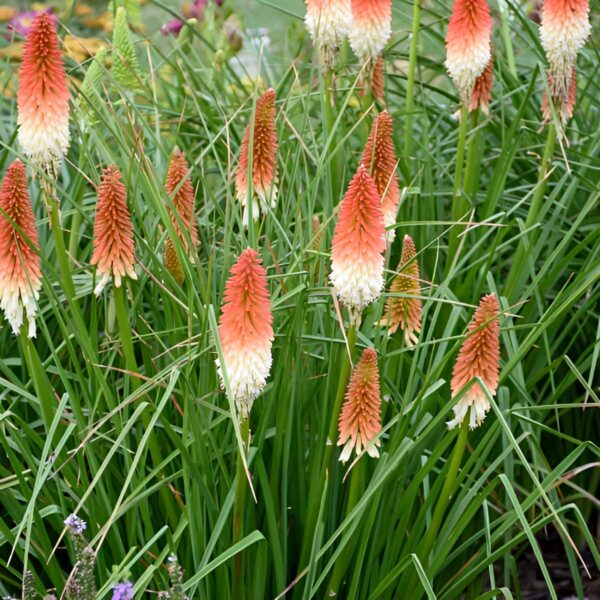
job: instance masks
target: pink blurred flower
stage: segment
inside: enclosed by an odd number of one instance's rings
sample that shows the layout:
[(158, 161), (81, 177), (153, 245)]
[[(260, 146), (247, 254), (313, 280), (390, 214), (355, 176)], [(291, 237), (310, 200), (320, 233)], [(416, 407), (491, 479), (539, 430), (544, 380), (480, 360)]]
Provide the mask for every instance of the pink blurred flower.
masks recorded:
[(20, 12), (10, 20), (7, 26), (8, 33), (5, 35), (6, 39), (11, 39), (13, 32), (19, 36), (26, 37), (34, 21), (37, 16), (44, 13), (50, 15), (54, 22), (54, 26), (56, 26), (56, 18), (51, 7), (43, 10), (25, 11)]
[[(181, 8), (182, 14), (185, 20), (192, 18), (195, 18), (200, 21), (204, 18), (204, 9), (211, 1), (217, 6), (222, 6), (224, 0), (195, 0), (192, 4), (183, 4)], [(172, 34), (178, 36), (184, 24), (184, 20), (176, 18), (165, 23), (161, 28), (162, 35), (168, 35)]]

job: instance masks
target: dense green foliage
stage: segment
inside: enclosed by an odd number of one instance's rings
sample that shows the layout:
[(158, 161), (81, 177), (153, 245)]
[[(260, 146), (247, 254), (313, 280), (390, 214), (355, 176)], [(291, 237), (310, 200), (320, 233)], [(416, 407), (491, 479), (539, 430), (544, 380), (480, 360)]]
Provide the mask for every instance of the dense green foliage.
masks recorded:
[[(359, 73), (349, 48), (344, 48), (337, 67), (334, 115), (327, 123), (325, 76), (299, 20), (280, 14), (275, 3), (255, 2), (265, 23), (292, 24), (286, 44), (262, 47), (246, 38), (243, 54), (232, 58), (222, 21), (209, 11), (203, 24), (176, 40), (151, 33), (147, 44), (134, 43), (139, 69), (122, 77), (130, 60), (91, 63), (96, 72), (73, 107), (72, 144), (57, 184), (70, 273), (62, 269), (33, 169), (29, 186), (38, 220), (44, 278), (36, 340), (15, 337), (3, 321), (0, 338), (0, 595), (19, 595), (26, 570), (35, 589), (64, 589), (76, 552), (62, 522), (74, 512), (87, 522), (86, 535), (96, 553), (98, 598), (109, 598), (112, 583), (130, 578), (138, 599), (169, 587), (168, 555), (178, 556), (189, 598), (276, 598), (324, 598), (332, 586), (345, 598), (403, 598), (518, 597), (518, 557), (527, 547), (534, 550), (551, 597), (557, 597), (536, 536), (553, 527), (564, 544), (576, 592), (583, 598), (582, 551), (590, 571), (600, 567), (596, 528), (600, 477), (598, 366), (600, 350), (600, 90), (597, 47), (590, 43), (578, 60), (578, 103), (565, 141), (554, 148), (547, 181), (538, 177), (549, 128), (540, 128), (544, 62), (536, 25), (517, 4), (508, 6), (516, 73), (507, 62), (506, 37), (494, 31), (495, 81), (490, 116), (473, 117), (467, 131), (465, 196), (473, 210), (452, 262), (448, 250), (459, 125), (454, 115), (458, 101), (443, 68), (445, 30), (450, 8), (445, 0), (422, 5), (411, 135), (406, 141), (406, 73), (412, 4), (394, 0), (394, 36), (386, 50), (386, 106), (394, 118), (403, 196), (395, 243), (387, 255), (387, 290), (399, 257), (401, 237), (408, 232), (415, 240), (423, 280), (424, 324), (420, 342), (413, 350), (379, 326), (386, 294), (364, 312), (355, 352), (372, 345), (379, 354), (384, 429), (380, 459), (363, 456), (348, 476), (326, 442), (338, 385), (344, 387), (345, 334), (328, 279), (335, 209), (358, 164), (373, 116), (381, 107), (358, 94)], [(229, 267), (248, 244), (258, 248), (267, 268), (274, 318), (273, 366), (267, 388), (253, 405), (247, 460), (252, 490), (240, 462), (241, 436), (237, 419), (216, 378), (217, 320)], [(453, 452), (461, 432), (446, 430), (452, 407), (449, 385), (453, 364), (475, 306), (488, 291), (501, 298), (501, 383), (484, 424), (469, 434), (463, 457)], [(277, 90), (280, 190), (277, 205), (256, 230), (245, 231), (232, 187), (240, 142), (258, 94), (266, 86)], [(94, 297), (95, 273), (89, 262), (99, 170), (114, 162), (123, 172), (134, 222), (138, 281), (127, 280), (123, 295), (109, 285), (101, 297)], [(164, 241), (173, 231), (164, 184), (168, 158), (177, 145), (191, 162), (200, 240), (195, 263), (178, 247), (187, 281), (180, 286), (163, 266)], [(0, 122), (0, 171), (18, 155), (15, 101), (3, 98)], [(0, 75), (0, 88), (14, 89), (18, 69), (6, 61)], [(534, 222), (525, 227), (529, 206), (542, 185), (543, 201)], [(431, 544), (422, 544), (435, 513), (443, 517)], [(88, 66), (67, 62), (69, 73), (81, 80)]]

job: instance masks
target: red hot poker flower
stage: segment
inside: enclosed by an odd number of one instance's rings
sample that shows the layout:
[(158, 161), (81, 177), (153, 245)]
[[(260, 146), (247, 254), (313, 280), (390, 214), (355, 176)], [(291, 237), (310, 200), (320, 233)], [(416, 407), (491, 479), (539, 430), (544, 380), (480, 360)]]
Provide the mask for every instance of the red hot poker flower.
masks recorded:
[(269, 206), (274, 207), (277, 194), (277, 170), (276, 157), (278, 144), (275, 126), (276, 98), (274, 89), (268, 89), (258, 100), (256, 104), (253, 131), (251, 122), (247, 125), (242, 143), (236, 178), (236, 196), (244, 208), (243, 222), (247, 227), (249, 223), (249, 217), (247, 213), (248, 195), (249, 144), (252, 135), (252, 163), (251, 167), (253, 191), (255, 196), (252, 203), (252, 219), (257, 220), (259, 216), (259, 207), (265, 214)]
[[(456, 397), (476, 376), (481, 379), (492, 396), (496, 393), (499, 377), (500, 334), (499, 315), (499, 304), (495, 294), (490, 294), (482, 298), (468, 328), (468, 336), (462, 346), (455, 364), (451, 384), (452, 396)], [(476, 380), (452, 409), (456, 417), (447, 424), (450, 429), (460, 425), (470, 408), (469, 427), (473, 429), (481, 424), (490, 408), (489, 402), (485, 393)]]
[(392, 0), (351, 0), (352, 18), (349, 35), (350, 45), (361, 63), (369, 63), (374, 64), (391, 36)]
[(414, 242), (409, 235), (404, 235), (401, 258), (397, 273), (392, 282), (390, 292), (413, 297), (389, 296), (386, 308), (386, 315), (383, 323), (389, 325), (389, 335), (393, 334), (399, 329), (403, 330), (406, 344), (410, 346), (417, 344), (421, 329), (422, 309), (422, 303), (420, 298), (421, 292), (419, 265), (416, 259), (416, 250)]
[[(189, 250), (190, 256), (197, 246), (198, 238), (198, 229), (195, 217), (195, 196), (189, 174), (188, 165), (184, 153), (175, 147), (168, 169), (165, 188), (173, 204), (174, 212), (170, 211), (173, 225), (183, 244), (187, 248), (189, 238), (193, 247)], [(174, 246), (173, 241), (170, 237), (166, 239), (164, 260), (166, 266), (178, 282), (182, 282), (185, 277)], [(185, 234), (181, 231), (183, 226)]]
[[(393, 140), (393, 121), (391, 115), (386, 111), (382, 111), (374, 121), (362, 157), (362, 164), (370, 173), (376, 184), (381, 201), (385, 227), (389, 227), (395, 223), (401, 196), (397, 171), (397, 160)], [(388, 243), (392, 242), (395, 236), (395, 230), (386, 231), (386, 236)]]
[(364, 448), (371, 457), (379, 457), (377, 448), (380, 444), (380, 440), (376, 439), (381, 431), (380, 398), (380, 389), (377, 359), (377, 353), (372, 348), (368, 348), (363, 351), (360, 361), (356, 364), (346, 391), (345, 400), (341, 410), (338, 423), (339, 437), (337, 445), (344, 446), (339, 460), (347, 463), (354, 449), (358, 456)]
[(55, 22), (52, 16), (44, 12), (36, 17), (27, 36), (20, 73), (17, 103), (18, 107), (18, 138), (23, 151), (39, 166), (54, 173), (67, 150), (69, 145), (69, 95), (66, 76), (55, 28)]
[(3, 179), (0, 191), (0, 305), (15, 334), (17, 336), (26, 317), (28, 324), (28, 336), (32, 339), (36, 334), (35, 318), (37, 313), (37, 302), (41, 285), (41, 272), (38, 235), (26, 181), (26, 168), (20, 160), (15, 160), (8, 168)]
[(361, 311), (369, 304), (379, 297), (383, 286), (384, 259), (383, 254), (386, 248), (383, 215), (380, 198), (375, 183), (364, 166), (360, 165), (342, 201), (333, 239), (332, 256), (332, 269), (330, 280), (342, 303), (349, 309), (351, 322), (359, 323)]
[[(271, 350), (273, 339), (272, 317), (266, 272), (255, 249), (249, 248), (242, 253), (230, 272), (230, 276), (226, 284), (224, 299), (219, 325), (219, 334), (228, 381), (241, 421), (248, 417), (253, 403), (264, 388), (270, 371), (272, 359)], [(223, 383), (223, 373), (222, 366), (217, 359), (218, 375)]]
[(127, 276), (135, 280), (137, 276), (134, 269), (135, 256), (134, 249), (133, 227), (129, 210), (127, 206), (126, 191), (121, 179), (121, 175), (116, 166), (112, 165), (104, 170), (98, 190), (98, 197), (94, 227), (93, 252), (91, 264), (97, 266), (97, 271), (101, 278), (95, 289), (96, 295), (100, 294), (113, 275), (115, 287), (120, 287), (122, 277)]

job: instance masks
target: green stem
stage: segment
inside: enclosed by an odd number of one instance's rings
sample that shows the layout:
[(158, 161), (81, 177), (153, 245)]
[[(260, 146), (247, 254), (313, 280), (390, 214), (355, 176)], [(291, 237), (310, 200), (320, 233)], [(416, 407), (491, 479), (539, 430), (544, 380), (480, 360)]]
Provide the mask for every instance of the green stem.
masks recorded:
[(501, 20), (501, 33), (503, 40), (507, 60), (510, 73), (516, 79), (518, 79), (518, 74), (515, 59), (511, 36), (510, 26), (508, 20), (508, 10), (506, 0), (499, 0), (498, 4)]
[(55, 245), (58, 260), (61, 271), (64, 290), (70, 305), (75, 297), (75, 291), (68, 257), (64, 240), (63, 230), (61, 224), (59, 208), (59, 203), (54, 194), (48, 191), (44, 185), (42, 185), (49, 210), (50, 225)]
[[(328, 587), (327, 594), (330, 598), (337, 596), (340, 587), (342, 583), (352, 556), (354, 550), (357, 532), (354, 532), (353, 538), (347, 542), (346, 546), (340, 555), (335, 565), (331, 579)], [(366, 463), (362, 458), (355, 466), (351, 475), (351, 479), (347, 505), (346, 504), (345, 518), (349, 515), (356, 505), (362, 494), (364, 482), (364, 478)]]
[(329, 145), (329, 173), (332, 209), (334, 204), (339, 196), (340, 190), (340, 177), (341, 173), (340, 152), (335, 149), (336, 144), (334, 128), (335, 124), (335, 102), (334, 79), (334, 73), (332, 69), (327, 69), (324, 78), (325, 125), (326, 135), (325, 143)]
[(420, 0), (413, 0), (412, 24), (411, 41), (409, 53), (409, 61), (406, 96), (406, 116), (405, 127), (404, 150), (404, 157), (408, 160), (412, 152), (412, 144), (413, 138), (412, 134), (413, 126), (414, 98), (414, 89), (417, 59), (420, 22)]
[[(423, 539), (417, 551), (418, 556), (424, 569), (427, 570), (429, 563), (429, 556), (433, 545), (437, 537), (445, 513), (452, 496), (457, 476), (465, 450), (468, 433), (468, 418), (465, 418), (460, 428), (457, 440), (449, 462), (443, 487), (437, 501), (431, 521)], [(400, 590), (422, 590), (418, 584), (418, 576), (413, 568), (401, 582)], [(421, 598), (422, 591), (415, 592), (414, 599)]]
[(322, 496), (335, 445), (339, 412), (343, 402), (352, 364), (351, 359), (356, 343), (356, 327), (352, 324), (347, 331), (347, 347), (344, 347), (340, 366), (338, 384), (329, 427), (323, 459), (319, 473), (317, 485), (310, 490), (307, 517), (301, 557), (301, 565), (307, 564), (311, 547), (311, 536), (315, 529), (319, 507), (319, 500)]
[(134, 375), (130, 377), (132, 390), (136, 390), (140, 384), (139, 380), (136, 376), (138, 369), (134, 351), (128, 312), (126, 301), (124, 288), (123, 286), (117, 287), (113, 286), (116, 313), (121, 341), (125, 358), (126, 369)]
[[(539, 214), (545, 194), (548, 178), (548, 173), (554, 151), (556, 140), (556, 130), (554, 124), (548, 125), (548, 134), (544, 152), (538, 175), (538, 179), (529, 210), (525, 223), (526, 230), (534, 226), (537, 222)], [(525, 257), (526, 248), (527, 247), (523, 236), (520, 241), (507, 278), (504, 290), (504, 295), (508, 298), (510, 303), (514, 303), (518, 298), (517, 290), (521, 289), (527, 277), (527, 269), (523, 269), (523, 261)], [(532, 233), (529, 237), (529, 243), (531, 244), (534, 237)]]
[[(242, 456), (238, 453), (236, 473), (236, 490), (234, 500), (233, 527), (233, 545), (241, 540), (243, 536), (244, 526), (244, 511), (246, 500), (247, 487), (246, 473)], [(243, 553), (239, 553), (235, 556), (234, 565), (235, 571), (233, 575), (233, 600), (241, 600), (245, 597), (244, 590), (244, 568)], [(249, 417), (240, 423), (240, 430), (244, 446), (243, 450), (247, 457), (250, 440)]]
[(462, 105), (460, 113), (460, 120), (456, 159), (455, 173), (452, 200), (452, 220), (455, 224), (450, 232), (447, 263), (447, 273), (451, 268), (458, 244), (458, 236), (462, 229), (458, 223), (468, 209), (468, 202), (465, 196), (463, 185), (463, 176), (466, 142), (468, 127), (468, 109)]

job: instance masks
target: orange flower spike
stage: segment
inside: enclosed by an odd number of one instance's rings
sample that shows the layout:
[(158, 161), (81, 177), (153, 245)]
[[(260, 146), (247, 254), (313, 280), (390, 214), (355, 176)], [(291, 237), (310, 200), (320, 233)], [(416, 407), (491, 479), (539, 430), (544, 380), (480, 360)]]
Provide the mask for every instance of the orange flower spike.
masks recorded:
[(362, 64), (369, 63), (374, 64), (377, 60), (391, 36), (392, 12), (392, 0), (351, 0), (352, 20), (349, 35), (350, 44), (354, 53)]
[(491, 44), (492, 20), (486, 0), (455, 0), (449, 23), (446, 39), (446, 48), (447, 52), (445, 65), (458, 91), (461, 102), (464, 106), (469, 107), (476, 82), (490, 63), (491, 55)]
[[(219, 336), (229, 384), (241, 421), (248, 417), (253, 403), (263, 390), (270, 372), (272, 360), (271, 348), (274, 337), (272, 325), (273, 320), (271, 310), (269, 293), (265, 270), (257, 252), (251, 248), (246, 248), (232, 268), (225, 289), (224, 301), (219, 322)], [(217, 360), (218, 373), (223, 384), (223, 373), (221, 363)]]
[(278, 145), (275, 124), (276, 107), (275, 103), (276, 97), (274, 89), (268, 89), (256, 102), (253, 133), (251, 123), (247, 125), (242, 143), (236, 177), (236, 196), (244, 208), (243, 220), (245, 225), (249, 226), (249, 217), (247, 213), (248, 192), (249, 147), (251, 134), (253, 136), (252, 159), (251, 169), (253, 190), (255, 197), (252, 203), (252, 220), (258, 220), (260, 208), (265, 215), (269, 207), (274, 208), (277, 194), (277, 169), (276, 158)]
[(20, 72), (17, 103), (18, 109), (18, 138), (23, 151), (35, 164), (55, 174), (59, 165), (69, 146), (69, 95), (66, 76), (53, 19), (49, 14), (44, 12), (35, 18), (26, 39)]
[(121, 180), (121, 175), (116, 166), (112, 165), (104, 170), (98, 190), (98, 197), (94, 227), (93, 252), (91, 264), (97, 266), (97, 272), (101, 277), (95, 289), (96, 295), (100, 294), (113, 275), (115, 287), (120, 287), (122, 278), (127, 275), (132, 279), (138, 279), (134, 269), (135, 256), (134, 247), (133, 227), (130, 213), (127, 204), (125, 187)]
[[(393, 119), (387, 111), (383, 111), (376, 118), (373, 123), (363, 154), (361, 163), (371, 174), (375, 182), (381, 200), (385, 228), (395, 224), (401, 196), (397, 171), (397, 160), (393, 140)], [(386, 238), (389, 244), (394, 240), (395, 230), (386, 231)]]
[(28, 324), (28, 337), (35, 337), (36, 333), (35, 319), (37, 312), (37, 302), (41, 285), (41, 272), (38, 235), (28, 190), (26, 176), (26, 168), (20, 160), (15, 160), (8, 168), (4, 176), (0, 190), (0, 305), (15, 334), (18, 335), (26, 317)]
[[(166, 192), (170, 197), (176, 214), (170, 210), (172, 223), (186, 249), (188, 242), (188, 236), (194, 250), (197, 246), (198, 238), (198, 229), (195, 217), (195, 196), (189, 174), (189, 169), (184, 153), (175, 148), (169, 164), (165, 186)], [(178, 282), (183, 282), (184, 273), (176, 253), (173, 240), (168, 238), (165, 244), (164, 264)], [(185, 228), (186, 236), (181, 230), (181, 224)]]
[(355, 366), (346, 391), (345, 400), (341, 410), (338, 422), (339, 439), (337, 445), (343, 447), (339, 460), (347, 463), (354, 449), (359, 456), (363, 449), (372, 457), (378, 457), (379, 453), (376, 446), (380, 446), (380, 440), (376, 438), (382, 430), (380, 408), (381, 402), (377, 355), (374, 349), (368, 348), (363, 351), (359, 362)]
[(387, 301), (385, 322), (389, 327), (389, 335), (393, 334), (399, 329), (403, 330), (407, 346), (414, 346), (417, 342), (421, 331), (422, 309), (422, 303), (420, 298), (421, 292), (419, 265), (416, 259), (416, 250), (414, 242), (409, 235), (404, 235), (401, 258), (396, 275), (391, 285), (390, 292), (415, 297), (390, 296)]
[(589, 17), (589, 0), (544, 0), (541, 12), (540, 37), (549, 65), (549, 79), (551, 96), (564, 102), (568, 102), (570, 85), (572, 80), (572, 72), (575, 67), (578, 53), (583, 47), (592, 30)]
[[(499, 377), (500, 333), (499, 314), (499, 304), (495, 294), (490, 294), (482, 298), (468, 328), (468, 336), (462, 346), (455, 364), (451, 382), (452, 398), (456, 397), (474, 378), (479, 377), (483, 382), (492, 396), (496, 393)], [(447, 424), (450, 429), (460, 425), (470, 408), (469, 427), (473, 429), (481, 424), (490, 408), (489, 402), (485, 393), (476, 380), (452, 409), (456, 417)]]
[(350, 7), (350, 0), (305, 0), (306, 7), (305, 24), (316, 47), (318, 47), (325, 64), (331, 67), (341, 45), (348, 34), (352, 19)]
[(332, 243), (332, 268), (330, 280), (340, 300), (349, 309), (351, 321), (355, 324), (359, 323), (361, 313), (364, 308), (379, 297), (383, 286), (384, 258), (383, 254), (386, 248), (384, 224), (380, 198), (375, 183), (364, 166), (360, 165), (342, 201)]
[(485, 115), (489, 115), (489, 104), (491, 100), (493, 84), (493, 57), (491, 56), (488, 64), (481, 75), (477, 79), (473, 89), (468, 107), (469, 112), (475, 111), (479, 107)]
[(373, 69), (371, 80), (371, 91), (374, 98), (382, 104), (385, 104), (385, 64), (382, 56), (380, 55), (377, 60)]

